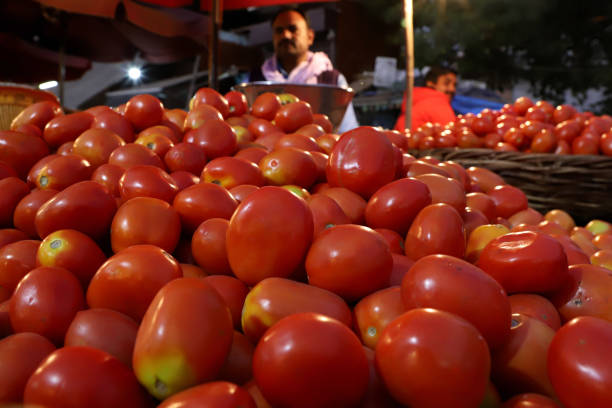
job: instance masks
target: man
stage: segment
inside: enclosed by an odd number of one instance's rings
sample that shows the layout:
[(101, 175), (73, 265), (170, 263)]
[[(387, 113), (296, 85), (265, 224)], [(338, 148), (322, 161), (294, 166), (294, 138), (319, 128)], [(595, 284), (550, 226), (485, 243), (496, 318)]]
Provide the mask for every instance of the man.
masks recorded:
[[(437, 67), (431, 67), (425, 77), (425, 81), (426, 87), (414, 87), (411, 116), (411, 129), (415, 130), (425, 123), (430, 122), (444, 124), (454, 120), (456, 117), (451, 105), (451, 101), (455, 93), (457, 80), (456, 72), (449, 68)], [(404, 97), (401, 113), (395, 125), (395, 129), (401, 131), (405, 129), (406, 95)]]
[[(251, 72), (250, 81), (262, 81), (298, 83), (307, 84), (325, 84), (345, 87), (349, 86), (346, 79), (339, 71), (335, 70), (328, 56), (322, 52), (313, 52), (309, 50), (314, 41), (314, 32), (304, 14), (297, 9), (289, 8), (281, 10), (272, 20), (274, 55), (266, 60), (260, 68)], [(350, 103), (337, 131), (341, 133), (358, 126), (353, 107)]]

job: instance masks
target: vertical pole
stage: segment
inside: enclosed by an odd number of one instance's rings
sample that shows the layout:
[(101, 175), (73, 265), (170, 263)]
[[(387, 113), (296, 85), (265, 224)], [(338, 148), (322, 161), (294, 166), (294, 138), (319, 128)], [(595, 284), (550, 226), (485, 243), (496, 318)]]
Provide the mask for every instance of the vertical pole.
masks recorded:
[(414, 83), (414, 39), (413, 16), (413, 0), (404, 0), (404, 13), (405, 25), (406, 47), (406, 105), (405, 126), (406, 130), (411, 128), (411, 116), (412, 98)]
[(191, 99), (195, 92), (195, 87), (201, 59), (201, 54), (197, 54), (194, 59), (194, 62), (192, 72), (192, 77), (190, 81), (185, 105), (185, 109), (189, 110), (189, 103)]
[(218, 51), (219, 43), (218, 32), (220, 28), (222, 20), (221, 16), (222, 14), (222, 0), (212, 0), (211, 18), (212, 22), (211, 27), (209, 43), (209, 86), (214, 89), (218, 89)]
[(59, 88), (58, 97), (62, 106), (64, 102), (64, 92), (66, 72), (65, 55), (65, 36), (61, 41), (59, 52), (59, 59), (58, 76)]

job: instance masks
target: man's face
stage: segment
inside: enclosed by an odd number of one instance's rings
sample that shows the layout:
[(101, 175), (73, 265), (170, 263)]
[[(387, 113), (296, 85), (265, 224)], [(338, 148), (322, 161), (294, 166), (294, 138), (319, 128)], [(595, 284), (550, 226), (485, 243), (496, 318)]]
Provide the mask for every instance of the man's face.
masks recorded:
[(278, 15), (273, 24), (273, 44), (276, 55), (280, 58), (288, 56), (300, 57), (306, 54), (314, 39), (314, 34), (313, 30), (308, 28), (305, 20), (298, 12), (292, 11), (288, 11)]
[(454, 95), (456, 90), (457, 76), (453, 73), (449, 73), (444, 75), (439, 76), (436, 83), (431, 81), (427, 82), (427, 86), (445, 94), (449, 96), (449, 101)]

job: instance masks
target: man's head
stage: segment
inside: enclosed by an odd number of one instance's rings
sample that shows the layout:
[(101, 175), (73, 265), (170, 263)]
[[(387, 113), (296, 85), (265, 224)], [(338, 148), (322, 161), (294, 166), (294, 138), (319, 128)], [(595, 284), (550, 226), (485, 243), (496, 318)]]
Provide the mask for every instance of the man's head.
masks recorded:
[(425, 76), (425, 82), (426, 86), (448, 95), (450, 100), (454, 95), (456, 90), (457, 76), (455, 71), (449, 68), (434, 66), (432, 66)]
[(273, 43), (276, 56), (281, 60), (294, 60), (298, 62), (305, 57), (314, 40), (314, 32), (310, 27), (308, 22), (304, 14), (296, 9), (283, 9), (272, 19), (273, 39)]

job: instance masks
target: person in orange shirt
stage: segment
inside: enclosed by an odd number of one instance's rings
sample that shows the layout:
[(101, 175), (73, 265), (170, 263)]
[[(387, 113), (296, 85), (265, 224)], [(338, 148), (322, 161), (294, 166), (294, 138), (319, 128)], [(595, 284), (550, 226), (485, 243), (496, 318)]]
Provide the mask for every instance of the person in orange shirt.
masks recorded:
[[(435, 66), (430, 68), (425, 77), (425, 87), (414, 87), (411, 116), (412, 123), (411, 128), (413, 131), (425, 123), (430, 122), (444, 124), (454, 120), (456, 116), (451, 106), (451, 101), (455, 93), (457, 80), (457, 76), (456, 72), (449, 68)], [(404, 95), (403, 102), (400, 115), (397, 120), (394, 129), (401, 131), (405, 130), (406, 95)]]

